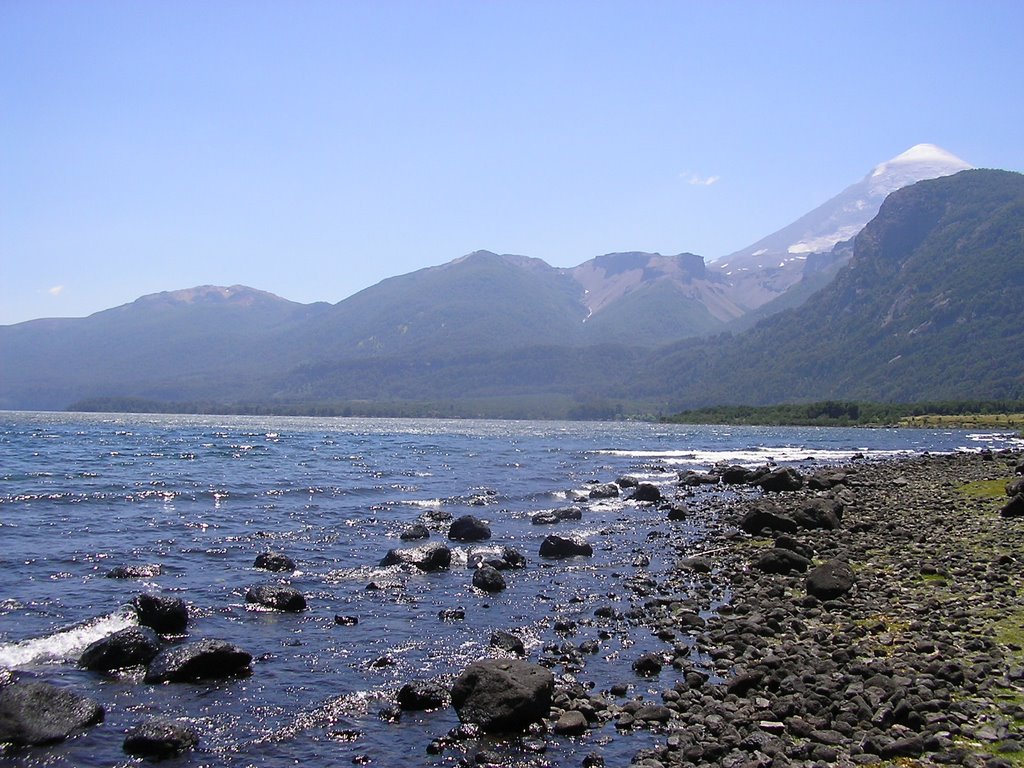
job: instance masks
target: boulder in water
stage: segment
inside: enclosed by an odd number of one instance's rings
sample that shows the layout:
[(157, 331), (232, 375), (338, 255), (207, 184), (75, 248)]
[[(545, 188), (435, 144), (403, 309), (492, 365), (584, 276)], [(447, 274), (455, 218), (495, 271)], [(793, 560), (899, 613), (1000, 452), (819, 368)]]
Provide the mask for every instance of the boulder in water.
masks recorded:
[(257, 604), (277, 610), (289, 612), (301, 612), (307, 608), (306, 599), (300, 591), (290, 586), (276, 585), (258, 585), (248, 590), (246, 597), (247, 602)]
[(79, 665), (93, 671), (107, 672), (133, 666), (143, 666), (149, 663), (160, 651), (159, 640), (153, 630), (146, 627), (128, 627), (96, 641), (87, 647), (80, 657)]
[(481, 661), (470, 664), (456, 680), (451, 691), (451, 698), (461, 722), (477, 724), (484, 732), (519, 732), (548, 716), (551, 708), (554, 680), (552, 673), (544, 667), (521, 660), (507, 658)]
[(0, 742), (20, 746), (42, 745), (61, 741), (77, 730), (102, 722), (104, 715), (103, 707), (94, 700), (65, 688), (42, 682), (20, 682), (6, 685), (0, 688)]
[(234, 645), (225, 641), (213, 639), (206, 639), (165, 649), (153, 659), (145, 677), (145, 682), (155, 684), (169, 682), (186, 682), (233, 677), (242, 677), (251, 674), (251, 655)]
[(541, 557), (554, 559), (569, 558), (579, 556), (593, 556), (593, 547), (587, 542), (553, 535), (549, 535), (543, 541), (540, 547), (539, 553)]
[(199, 740), (198, 735), (194, 728), (184, 723), (164, 717), (153, 717), (131, 729), (127, 734), (123, 743), (123, 750), (130, 755), (155, 760), (159, 760), (176, 757), (196, 747)]
[(186, 603), (180, 598), (171, 598), (150, 594), (140, 594), (135, 599), (133, 604), (140, 624), (151, 628), (161, 634), (180, 634), (184, 632), (188, 622), (188, 609)]
[(254, 564), (255, 568), (276, 572), (293, 572), (296, 568), (296, 564), (294, 560), (288, 556), (280, 552), (268, 551), (259, 554), (256, 558)]
[(414, 566), (424, 571), (438, 571), (450, 568), (452, 554), (450, 549), (444, 544), (436, 543), (420, 547), (401, 549), (390, 549), (380, 563), (384, 566), (399, 565), (405, 564)]
[(492, 566), (486, 565), (474, 571), (472, 579), (473, 586), (486, 592), (491, 593), (496, 593), (502, 591), (506, 588), (506, 583), (500, 571)]
[(116, 566), (106, 573), (107, 578), (121, 579), (152, 578), (161, 575), (161, 566), (157, 564), (144, 564), (140, 565)]
[(479, 541), (486, 540), (491, 538), (491, 531), (489, 526), (483, 521), (472, 515), (465, 515), (454, 520), (451, 524), (448, 534), (448, 539), (459, 541)]

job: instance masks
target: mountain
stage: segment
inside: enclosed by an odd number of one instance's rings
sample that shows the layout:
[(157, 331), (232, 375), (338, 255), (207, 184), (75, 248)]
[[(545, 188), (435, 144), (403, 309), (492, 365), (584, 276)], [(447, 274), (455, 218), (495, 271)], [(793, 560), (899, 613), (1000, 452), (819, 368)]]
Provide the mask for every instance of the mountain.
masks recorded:
[(665, 394), (680, 408), (714, 404), (762, 404), (838, 399), (902, 402), (954, 399), (1011, 399), (1024, 397), (1024, 251), (1024, 175), (1004, 171), (971, 170), (905, 187), (889, 195), (876, 217), (855, 237), (851, 257), (832, 282), (800, 306), (773, 315), (739, 336), (679, 344), (665, 351), (648, 372), (649, 387), (632, 389), (631, 396)]
[(209, 397), (229, 383), (241, 396), (264, 368), (263, 341), (269, 336), (308, 321), (330, 307), (326, 304), (303, 305), (244, 286), (202, 286), (190, 289), (146, 295), (131, 303), (82, 318), (41, 319), (0, 328), (0, 408), (62, 408), (78, 399), (115, 394), (131, 394), (155, 399), (178, 400)]
[(726, 277), (733, 301), (745, 311), (753, 310), (776, 298), (806, 278), (813, 282), (824, 273), (829, 278), (849, 257), (848, 250), (833, 251), (838, 244), (852, 239), (877, 213), (884, 199), (892, 192), (920, 181), (946, 176), (971, 168), (969, 164), (943, 149), (931, 144), (919, 144), (877, 166), (861, 180), (789, 225), (743, 249), (711, 263), (708, 267)]

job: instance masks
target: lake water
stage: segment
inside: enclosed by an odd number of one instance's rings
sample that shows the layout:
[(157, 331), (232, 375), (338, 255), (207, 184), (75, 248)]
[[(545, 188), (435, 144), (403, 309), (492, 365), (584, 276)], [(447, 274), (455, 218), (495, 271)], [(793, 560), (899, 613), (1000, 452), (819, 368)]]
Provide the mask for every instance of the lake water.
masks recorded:
[[(707, 468), (718, 461), (748, 464), (846, 460), (860, 452), (869, 459), (923, 451), (974, 450), (1017, 443), (1009, 436), (951, 431), (666, 426), (638, 423), (577, 423), (0, 413), (0, 667), (85, 691), (107, 707), (105, 723), (54, 747), (8, 752), (0, 760), (11, 765), (108, 766), (137, 764), (120, 750), (124, 731), (153, 713), (186, 718), (201, 731), (201, 746), (180, 764), (220, 766), (353, 765), (455, 765), (466, 753), (456, 749), (428, 756), (426, 746), (459, 723), (453, 710), (404, 714), (400, 723), (384, 723), (377, 715), (407, 680), (456, 675), (467, 663), (490, 654), (490, 632), (501, 628), (524, 636), (531, 660), (543, 657), (546, 644), (567, 642), (554, 628), (554, 616), (581, 619), (573, 644), (592, 639), (586, 620), (597, 602), (619, 601), (627, 611), (632, 597), (621, 587), (639, 556), (650, 556), (652, 571), (672, 566), (648, 535), (657, 531), (702, 549), (704, 534), (700, 523), (668, 523), (662, 510), (624, 500), (573, 501), (591, 485), (629, 475), (658, 484), (671, 496), (678, 470)], [(75, 667), (85, 645), (135, 621), (126, 604), (143, 591), (183, 597), (193, 610), (189, 638), (225, 638), (253, 654), (253, 675), (245, 679), (194, 685), (145, 685), (136, 676), (104, 677)], [(530, 560), (525, 570), (506, 572), (508, 589), (494, 596), (473, 590), (465, 559), (472, 546), (456, 545), (451, 571), (429, 574), (378, 564), (406, 527), (434, 513), (473, 514), (489, 522), (494, 535), (488, 545), (512, 545)], [(579, 765), (585, 753), (602, 752), (610, 764), (627, 764), (644, 737), (619, 737), (611, 727), (579, 739), (549, 737), (542, 756), (516, 741), (494, 743), (512, 765)], [(662, 642), (638, 631), (604, 638), (584, 669), (552, 669), (601, 688), (626, 679), (653, 696), (667, 681), (638, 682), (629, 670), (632, 659)], [(249, 586), (287, 582), (307, 595), (309, 611), (292, 615), (255, 609), (244, 600)], [(595, 546), (594, 558), (544, 562), (537, 555), (541, 539), (554, 532), (585, 537)], [(269, 549), (283, 552), (299, 563), (294, 574), (274, 574), (252, 568), (256, 555)], [(583, 519), (552, 526), (531, 525), (532, 514), (576, 503)], [(105, 577), (115, 566), (159, 564), (155, 578), (123, 580)], [(440, 610), (464, 608), (465, 621), (441, 621)], [(446, 541), (447, 524), (433, 523), (430, 541)], [(340, 626), (335, 615), (358, 616), (357, 626)]]

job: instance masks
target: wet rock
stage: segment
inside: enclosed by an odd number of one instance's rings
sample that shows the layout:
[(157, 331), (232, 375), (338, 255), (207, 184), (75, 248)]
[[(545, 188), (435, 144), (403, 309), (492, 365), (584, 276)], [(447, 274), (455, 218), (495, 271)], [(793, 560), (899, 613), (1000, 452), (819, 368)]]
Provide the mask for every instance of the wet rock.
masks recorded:
[(404, 564), (413, 566), (421, 570), (429, 572), (450, 569), (452, 555), (451, 551), (445, 544), (435, 543), (420, 547), (389, 550), (381, 562), (382, 566), (400, 565)]
[(556, 734), (563, 735), (577, 735), (585, 732), (588, 727), (588, 722), (584, 714), (577, 710), (569, 710), (562, 713), (556, 722), (553, 729)]
[(650, 677), (657, 676), (660, 672), (664, 662), (659, 654), (649, 653), (641, 656), (633, 662), (632, 668), (636, 674), (645, 677)]
[(808, 594), (822, 600), (833, 600), (846, 594), (854, 586), (854, 573), (849, 564), (838, 560), (832, 560), (812, 570), (805, 579), (805, 586)]
[(617, 498), (620, 494), (620, 489), (618, 485), (614, 483), (607, 483), (596, 485), (589, 490), (589, 498), (594, 499)]
[(153, 717), (131, 729), (127, 734), (123, 743), (123, 750), (130, 755), (155, 760), (167, 759), (179, 756), (195, 748), (199, 741), (198, 733), (190, 725), (174, 720), (161, 717)]
[(622, 476), (617, 478), (615, 482), (620, 488), (635, 488), (641, 483), (637, 478), (630, 476)]
[(538, 513), (532, 516), (531, 521), (533, 525), (545, 525), (556, 524), (568, 520), (578, 520), (582, 519), (582, 510), (577, 507), (567, 507)]
[(486, 592), (491, 593), (496, 593), (502, 591), (506, 588), (506, 583), (500, 571), (492, 566), (486, 565), (473, 572), (472, 582), (473, 586)]
[(774, 544), (776, 548), (787, 549), (809, 560), (813, 559), (815, 553), (812, 547), (790, 535), (784, 534), (775, 539)]
[(672, 505), (667, 512), (667, 519), (674, 522), (683, 521), (687, 519), (689, 515), (688, 509), (680, 505)]
[(491, 634), (490, 641), (490, 646), (520, 656), (525, 655), (525, 647), (523, 641), (517, 636), (511, 633), (500, 630), (496, 630)]
[(806, 500), (795, 510), (791, 514), (792, 519), (802, 528), (811, 530), (815, 529), (834, 530), (839, 528), (844, 506), (834, 499), (818, 497)]
[(545, 538), (540, 546), (539, 555), (546, 558), (556, 559), (583, 556), (589, 557), (593, 555), (593, 548), (589, 543), (572, 538), (566, 538), (554, 535), (550, 535)]
[(430, 531), (424, 524), (414, 524), (407, 527), (400, 535), (400, 539), (404, 541), (417, 540), (426, 539), (430, 537)]
[(748, 468), (738, 465), (732, 465), (724, 468), (721, 472), (721, 481), (725, 484), (730, 485), (747, 484), (754, 477), (755, 473)]
[(661, 501), (662, 497), (660, 489), (655, 485), (651, 483), (640, 483), (636, 488), (632, 497), (634, 501), (641, 502), (647, 502), (652, 503)]
[(249, 589), (246, 595), (247, 602), (264, 606), (276, 610), (291, 612), (300, 612), (306, 610), (307, 604), (304, 595), (298, 590), (290, 586), (278, 585), (259, 585)]
[(634, 714), (634, 718), (639, 721), (650, 723), (668, 723), (672, 717), (672, 711), (666, 706), (651, 704), (640, 707)]
[(477, 723), (485, 732), (515, 732), (525, 730), (530, 724), (541, 721), (550, 712), (554, 683), (553, 673), (543, 667), (516, 659), (481, 660), (472, 664), (456, 679), (451, 691), (451, 698), (460, 720), (465, 723)]
[(417, 680), (405, 684), (400, 690), (397, 698), (399, 706), (403, 710), (421, 711), (438, 709), (447, 705), (449, 694), (447, 687), (437, 680)]
[(276, 572), (293, 572), (296, 568), (296, 564), (294, 560), (288, 556), (279, 552), (269, 551), (258, 554), (254, 563), (255, 568)]
[(726, 689), (728, 693), (741, 697), (745, 696), (754, 689), (761, 685), (765, 676), (763, 672), (757, 671), (746, 671), (736, 675), (729, 680), (726, 685)]
[(161, 573), (161, 566), (156, 564), (139, 565), (117, 566), (106, 573), (106, 578), (121, 579), (150, 578), (158, 577)]
[(447, 622), (458, 621), (464, 620), (466, 615), (464, 609), (460, 608), (456, 608), (452, 609), (442, 609), (438, 615), (440, 620)]
[(491, 538), (491, 529), (485, 522), (472, 515), (464, 515), (454, 520), (451, 524), (448, 534), (448, 539), (459, 541), (479, 541), (486, 540)]
[(226, 641), (211, 639), (206, 639), (166, 649), (157, 655), (150, 664), (145, 679), (145, 683), (187, 682), (211, 679), (246, 676), (251, 674), (251, 655)]
[(796, 469), (789, 467), (775, 469), (756, 480), (755, 484), (767, 492), (789, 492), (798, 490), (803, 487), (804, 481), (802, 476)]
[(341, 615), (339, 614), (335, 616), (334, 620), (337, 625), (349, 627), (358, 625), (359, 621), (358, 617), (349, 615)]
[(0, 742), (20, 746), (42, 745), (61, 741), (77, 730), (102, 722), (104, 718), (104, 710), (96, 701), (68, 689), (43, 682), (18, 682), (5, 685), (0, 690)]
[(849, 477), (849, 473), (843, 470), (822, 470), (813, 474), (807, 478), (807, 484), (810, 489), (815, 490), (829, 490), (839, 485), (845, 484)]
[(679, 474), (679, 484), (686, 487), (696, 487), (702, 485), (713, 485), (718, 483), (720, 479), (717, 475), (709, 473), (703, 473), (689, 470)]
[(159, 639), (151, 629), (144, 627), (128, 627), (96, 641), (88, 646), (82, 654), (79, 661), (80, 666), (93, 671), (107, 672), (128, 667), (148, 664), (159, 652)]
[(512, 569), (520, 569), (526, 567), (526, 557), (510, 546), (504, 546), (496, 550), (488, 549), (471, 551), (467, 558), (467, 566), (471, 569), (476, 569), (485, 566), (489, 566), (500, 571)]
[(786, 575), (795, 572), (806, 572), (811, 563), (809, 559), (789, 549), (779, 548), (773, 548), (761, 555), (754, 563), (755, 568), (765, 573)]
[(180, 598), (171, 598), (158, 595), (144, 593), (137, 596), (133, 603), (140, 624), (151, 628), (161, 634), (180, 634), (184, 632), (187, 626), (189, 618), (188, 608), (184, 600)]

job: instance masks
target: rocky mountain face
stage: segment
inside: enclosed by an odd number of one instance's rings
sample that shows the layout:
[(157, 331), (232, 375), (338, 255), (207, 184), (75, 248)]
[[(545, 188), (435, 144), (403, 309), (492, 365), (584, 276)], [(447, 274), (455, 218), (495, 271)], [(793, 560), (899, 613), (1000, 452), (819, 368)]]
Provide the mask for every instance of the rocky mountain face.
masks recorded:
[(830, 277), (849, 257), (850, 250), (839, 245), (855, 237), (877, 213), (883, 202), (890, 193), (919, 181), (951, 175), (971, 167), (968, 163), (935, 145), (919, 144), (886, 162), (879, 164), (862, 179), (791, 224), (743, 249), (711, 263), (708, 270), (725, 277), (730, 296), (743, 313), (757, 308), (775, 299), (805, 279), (815, 282), (824, 271)]

